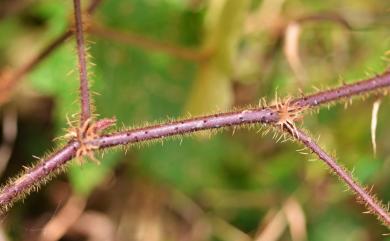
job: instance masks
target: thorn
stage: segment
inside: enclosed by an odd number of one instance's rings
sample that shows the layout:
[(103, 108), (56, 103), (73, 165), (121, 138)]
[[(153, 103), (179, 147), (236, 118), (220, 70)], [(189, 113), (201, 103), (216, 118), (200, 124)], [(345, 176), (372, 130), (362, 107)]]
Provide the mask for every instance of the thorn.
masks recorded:
[(66, 73), (66, 75), (67, 77), (71, 75), (75, 72), (74, 69), (72, 69)]
[(275, 139), (276, 139), (277, 135), (277, 131), (276, 133), (275, 131), (272, 138)]
[(259, 126), (261, 127), (256, 131), (257, 134), (262, 132), (263, 128), (263, 126)]
[(280, 134), (280, 137), (276, 140), (276, 144), (277, 143), (285, 136), (282, 134)]
[(41, 158), (35, 155), (32, 155), (33, 158), (38, 160), (42, 159)]

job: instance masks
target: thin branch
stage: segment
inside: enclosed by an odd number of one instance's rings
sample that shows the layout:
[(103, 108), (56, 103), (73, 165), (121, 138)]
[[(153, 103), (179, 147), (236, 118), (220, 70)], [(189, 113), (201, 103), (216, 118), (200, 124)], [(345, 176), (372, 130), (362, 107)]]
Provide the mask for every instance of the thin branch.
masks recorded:
[(304, 96), (295, 100), (291, 101), (291, 103), (299, 106), (305, 108), (310, 108), (318, 106), (324, 104), (328, 104), (335, 101), (346, 100), (347, 98), (362, 95), (366, 95), (372, 92), (379, 91), (383, 91), (384, 95), (388, 93), (390, 84), (390, 69), (382, 74), (378, 75), (366, 80), (359, 81), (355, 83), (350, 84), (346, 84), (342, 86), (324, 91), (319, 92), (306, 96)]
[[(101, 136), (87, 143), (82, 143), (82, 145), (89, 145), (93, 147), (92, 151), (96, 149), (103, 149), (120, 145), (125, 145), (157, 139), (165, 138), (169, 136), (182, 135), (198, 131), (258, 123), (275, 125), (280, 119), (277, 105), (276, 106), (262, 107), (198, 117), (135, 129), (113, 133)], [(34, 167), (27, 169), (24, 174), (15, 179), (10, 181), (0, 192), (0, 210), (5, 211), (15, 201), (19, 199), (49, 178), (52, 174), (62, 170), (64, 165), (75, 156), (81, 145), (78, 141), (72, 141), (64, 147), (39, 163)], [(379, 90), (390, 86), (390, 71), (370, 79), (351, 84), (296, 99), (289, 102), (292, 105), (298, 106), (304, 109), (306, 107), (313, 107), (343, 98)]]
[(168, 137), (170, 136), (183, 135), (194, 132), (205, 130), (217, 129), (227, 127), (259, 123), (266, 124), (271, 124), (276, 123), (279, 119), (278, 112), (274, 109), (270, 107), (265, 108), (247, 109), (239, 111), (223, 113), (199, 117), (158, 125), (118, 132), (102, 136), (98, 139), (93, 140), (90, 144), (95, 146), (99, 146), (99, 148), (106, 148), (111, 146), (124, 145)]
[[(19, 81), (28, 73), (33, 69), (40, 63), (56, 49), (64, 43), (68, 38), (72, 36), (72, 31), (66, 31), (58, 37), (45, 48), (39, 54), (35, 56), (26, 63), (16, 70), (11, 72), (9, 77), (3, 78), (5, 79), (1, 81), (0, 90), (1, 95), (8, 94)], [(1, 100), (4, 101), (6, 100)]]
[(4, 212), (17, 200), (21, 198), (25, 195), (28, 195), (30, 191), (37, 190), (40, 184), (44, 182), (49, 180), (55, 174), (62, 170), (66, 163), (74, 157), (78, 148), (79, 148), (79, 143), (75, 142), (70, 142), (64, 147), (56, 152), (33, 167), (28, 169), (18, 177), (10, 181), (8, 185), (3, 188), (0, 195), (0, 211)]
[(328, 165), (329, 167), (336, 176), (343, 180), (343, 181), (356, 195), (361, 202), (367, 207), (369, 211), (373, 214), (388, 227), (390, 228), (390, 213), (385, 209), (383, 204), (369, 193), (370, 190), (368, 190), (362, 187), (357, 180), (354, 179), (348, 171), (339, 164), (326, 152), (311, 138), (304, 132), (301, 130), (295, 129), (292, 134), (291, 129), (285, 128), (291, 135), (303, 144)]
[(88, 82), (88, 78), (87, 59), (84, 38), (83, 22), (82, 17), (80, 0), (73, 0), (74, 6), (75, 28), (75, 35), (76, 39), (78, 60), (79, 64), (78, 65), (79, 69), (80, 81), (80, 92), (81, 110), (80, 119), (81, 117), (80, 126), (91, 117), (91, 110), (89, 89)]
[[(42, 51), (32, 58), (19, 68), (16, 71), (12, 72), (10, 76), (1, 81), (0, 90), (0, 95), (4, 95), (9, 93), (12, 89), (25, 75), (31, 71), (37, 66), (55, 50), (59, 47), (68, 39), (74, 34), (71, 30), (67, 30), (55, 39), (46, 47)], [(101, 2), (103, 0), (91, 0), (90, 4), (86, 10), (88, 14), (93, 13)]]
[(156, 51), (162, 52), (181, 59), (194, 61), (199, 62), (203, 60), (208, 58), (212, 53), (212, 51), (208, 51), (186, 48), (165, 43), (140, 35), (133, 33), (127, 33), (116, 30), (96, 24), (92, 24), (88, 30), (92, 34), (101, 37), (116, 41), (121, 43), (128, 44), (143, 48), (147, 50)]

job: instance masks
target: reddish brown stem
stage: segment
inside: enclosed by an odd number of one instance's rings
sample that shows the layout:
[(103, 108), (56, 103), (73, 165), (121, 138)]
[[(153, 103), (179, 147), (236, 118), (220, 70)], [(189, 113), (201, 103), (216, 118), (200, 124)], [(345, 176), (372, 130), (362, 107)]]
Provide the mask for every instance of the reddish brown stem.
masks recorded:
[[(32, 70), (55, 50), (60, 46), (68, 39), (73, 35), (72, 31), (68, 30), (60, 35), (37, 55), (30, 60), (18, 69), (12, 73), (10, 77), (4, 81), (4, 82), (0, 87), (0, 91), (1, 95), (8, 94), (17, 83), (28, 73)], [(87, 13), (92, 14), (101, 2), (101, 0), (92, 0), (89, 5), (87, 9)]]
[(83, 29), (83, 23), (81, 9), (80, 0), (74, 0), (74, 6), (75, 28), (75, 33), (77, 49), (79, 73), (80, 77), (80, 94), (81, 108), (81, 112), (80, 119), (81, 117), (80, 126), (87, 120), (91, 117), (91, 112), (90, 99), (88, 79), (87, 61), (86, 52)]
[(90, 27), (88, 31), (92, 34), (105, 38), (119, 42), (136, 46), (149, 50), (153, 51), (157, 51), (168, 54), (175, 57), (179, 58), (198, 62), (207, 59), (211, 55), (212, 51), (208, 51), (185, 48), (157, 41), (150, 38), (132, 33), (127, 33), (108, 28), (101, 25), (94, 24)]
[(299, 98), (290, 102), (293, 104), (295, 104), (301, 107), (312, 108), (323, 104), (327, 104), (331, 102), (346, 99), (350, 97), (356, 96), (369, 93), (373, 91), (377, 91), (385, 88), (389, 88), (390, 84), (390, 70), (366, 80), (359, 81), (355, 83), (343, 85), (343, 86), (320, 92)]
[(286, 129), (290, 134), (313, 152), (320, 159), (324, 161), (336, 176), (343, 180), (346, 185), (355, 193), (358, 198), (368, 209), (372, 213), (388, 227), (390, 228), (390, 213), (384, 209), (384, 205), (377, 200), (364, 188), (348, 173), (348, 171), (339, 164), (327, 153), (311, 138), (305, 133), (301, 130), (297, 129), (296, 128), (292, 134), (291, 130), (286, 128)]

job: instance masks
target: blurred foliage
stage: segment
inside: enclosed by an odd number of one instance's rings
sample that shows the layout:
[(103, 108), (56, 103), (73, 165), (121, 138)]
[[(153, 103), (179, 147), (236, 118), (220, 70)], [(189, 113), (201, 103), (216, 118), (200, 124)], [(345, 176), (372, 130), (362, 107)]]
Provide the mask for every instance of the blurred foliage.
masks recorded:
[[(306, 93), (314, 92), (313, 87), (321, 89), (366, 78), (384, 70), (389, 63), (385, 54), (390, 48), (390, 2), (383, 0), (312, 1), (282, 0), (244, 1), (228, 0), (103, 0), (91, 22), (102, 24), (116, 31), (136, 34), (161, 42), (198, 51), (212, 48), (210, 59), (195, 61), (182, 59), (164, 52), (116, 42), (112, 39), (89, 35), (91, 60), (92, 89), (97, 114), (101, 117), (117, 116), (117, 129), (142, 126), (210, 111), (256, 104), (262, 96), (272, 101), (277, 90), (278, 96), (298, 96), (300, 88)], [(205, 240), (245, 240), (260, 235), (275, 214), (284, 208), (289, 197), (295, 199), (306, 215), (308, 240), (348, 240), (361, 241), (390, 239), (382, 234), (388, 232), (373, 216), (361, 214), (364, 210), (338, 180), (327, 171), (324, 165), (296, 152), (300, 147), (290, 143), (275, 143), (271, 136), (260, 136), (254, 127), (175, 139), (129, 147), (126, 152), (120, 149), (105, 153), (100, 164), (71, 165), (65, 175), (56, 179), (14, 207), (1, 226), (10, 240), (35, 240), (42, 228), (64, 203), (69, 193), (75, 193), (88, 200), (87, 208), (110, 218), (120, 240), (135, 240), (145, 224), (148, 231), (146, 240)], [(3, 175), (3, 181), (34, 161), (31, 155), (41, 156), (54, 145), (52, 139), (63, 134), (67, 127), (66, 116), (74, 119), (78, 109), (78, 81), (75, 45), (72, 38), (47, 58), (18, 85), (13, 96), (1, 109), (16, 108), (19, 114), (19, 132), (11, 159)], [(374, 97), (356, 101), (345, 110), (342, 103), (307, 116), (302, 123), (327, 150), (336, 153), (339, 160), (362, 182), (368, 186), (373, 185), (378, 197), (386, 202), (390, 199), (390, 127), (390, 110), (388, 97), (384, 99), (379, 113), (377, 134), (378, 152), (376, 158), (372, 152), (370, 132), (371, 112)], [(72, 18), (72, 1), (38, 0), (0, 1), (0, 9), (9, 7), (9, 13), (0, 10), (0, 66), (17, 68), (65, 30)], [(296, 18), (335, 13), (350, 23), (353, 29), (345, 29), (339, 21), (329, 20), (300, 22), (299, 55), (304, 67), (304, 82), (298, 81), (282, 47), (287, 37), (282, 27)], [(287, 227), (281, 230), (280, 240), (295, 240)], [(78, 236), (69, 234), (63, 240), (84, 240)]]

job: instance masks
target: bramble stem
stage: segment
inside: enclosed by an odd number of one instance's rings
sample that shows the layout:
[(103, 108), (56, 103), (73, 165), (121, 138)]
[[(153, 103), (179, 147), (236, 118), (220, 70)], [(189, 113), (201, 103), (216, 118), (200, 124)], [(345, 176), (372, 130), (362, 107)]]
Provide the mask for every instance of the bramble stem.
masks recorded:
[(344, 100), (351, 97), (363, 94), (367, 94), (370, 92), (379, 90), (383, 88), (388, 88), (390, 85), (390, 68), (389, 70), (380, 75), (375, 76), (366, 80), (359, 81), (351, 84), (346, 84), (342, 86), (328, 90), (319, 92), (293, 100), (291, 103), (297, 105), (301, 107), (306, 107), (310, 108), (335, 101)]
[[(179, 135), (204, 130), (254, 123), (271, 124), (278, 122), (279, 118), (276, 106), (270, 106), (263, 108), (254, 108), (241, 111), (223, 113), (179, 121), (153, 126), (146, 127), (139, 129), (133, 129), (128, 131), (113, 133), (109, 135), (103, 136), (92, 144), (105, 148), (110, 146), (123, 145), (131, 143), (146, 141), (154, 139), (158, 139), (170, 136)], [(369, 93), (390, 86), (390, 71), (372, 78), (329, 90), (302, 97), (291, 101), (291, 106), (295, 105), (304, 109), (313, 107), (356, 95)]]
[[(258, 108), (260, 109), (247, 110), (235, 112), (231, 112), (201, 117), (159, 125), (122, 132), (115, 133), (101, 137), (89, 143), (83, 143), (99, 147), (101, 149), (113, 146), (122, 145), (177, 135), (203, 130), (217, 128), (255, 123), (272, 123), (278, 121), (278, 113), (269, 108)], [(51, 174), (62, 170), (61, 167), (65, 165), (68, 161), (75, 157), (77, 150), (80, 146), (80, 143), (73, 141), (54, 154), (43, 160), (36, 166), (29, 169), (15, 181), (11, 182), (2, 189), (0, 193), (0, 210), (5, 211), (10, 205), (32, 189), (41, 183)]]
[(163, 138), (171, 136), (184, 135), (189, 133), (220, 128), (236, 126), (259, 123), (264, 124), (271, 124), (275, 123), (280, 119), (278, 114), (273, 108), (265, 108), (247, 109), (239, 111), (223, 113), (212, 115), (199, 117), (152, 126), (113, 133), (102, 136), (89, 144), (100, 146), (100, 148), (106, 148), (112, 146), (123, 145)]
[[(156, 139), (162, 139), (170, 136), (181, 135), (204, 130), (214, 129), (233, 126), (237, 126), (260, 123), (261, 124), (276, 124), (279, 120), (279, 113), (275, 106), (261, 107), (198, 117), (135, 129), (107, 134), (95, 139), (89, 143), (84, 143), (104, 149), (120, 145), (124, 145)], [(53, 154), (36, 165), (36, 166), (26, 170), (24, 174), (10, 182), (0, 192), (0, 210), (4, 211), (15, 201), (32, 189), (42, 183), (51, 175), (61, 170), (64, 165), (75, 156), (80, 143), (74, 141), (69, 143), (59, 151)], [(343, 98), (365, 93), (369, 93), (390, 86), (390, 72), (385, 72), (384, 74), (352, 84), (343, 86), (326, 91), (299, 98), (291, 101), (291, 105), (298, 105), (301, 107), (313, 107), (321, 104), (325, 104)], [(336, 172), (337, 175), (345, 175), (342, 173)]]
[(305, 133), (301, 130), (297, 129), (294, 130), (293, 134), (290, 129), (285, 128), (293, 137), (299, 141), (308, 148), (316, 155), (327, 164), (334, 174), (344, 181), (351, 190), (355, 193), (358, 198), (368, 209), (372, 214), (376, 215), (379, 220), (383, 222), (386, 226), (390, 228), (390, 213), (384, 209), (384, 205), (382, 204), (372, 196), (370, 195), (369, 191), (364, 188), (348, 173), (346, 169), (339, 164), (326, 152), (311, 138)]
[(87, 61), (83, 30), (83, 26), (82, 15), (81, 11), (80, 0), (74, 0), (74, 6), (75, 28), (75, 33), (77, 49), (79, 73), (80, 77), (80, 97), (81, 105), (80, 126), (87, 120), (91, 117), (90, 95), (89, 93), (88, 78)]
[(193, 61), (200, 62), (206, 59), (211, 55), (211, 51), (207, 51), (203, 50), (193, 49), (177, 46), (159, 41), (155, 40), (151, 38), (134, 33), (120, 31), (100, 25), (96, 24), (92, 24), (88, 31), (91, 34), (111, 40), (119, 42), (124, 44), (128, 44), (143, 48), (147, 50), (161, 52), (181, 59)]

